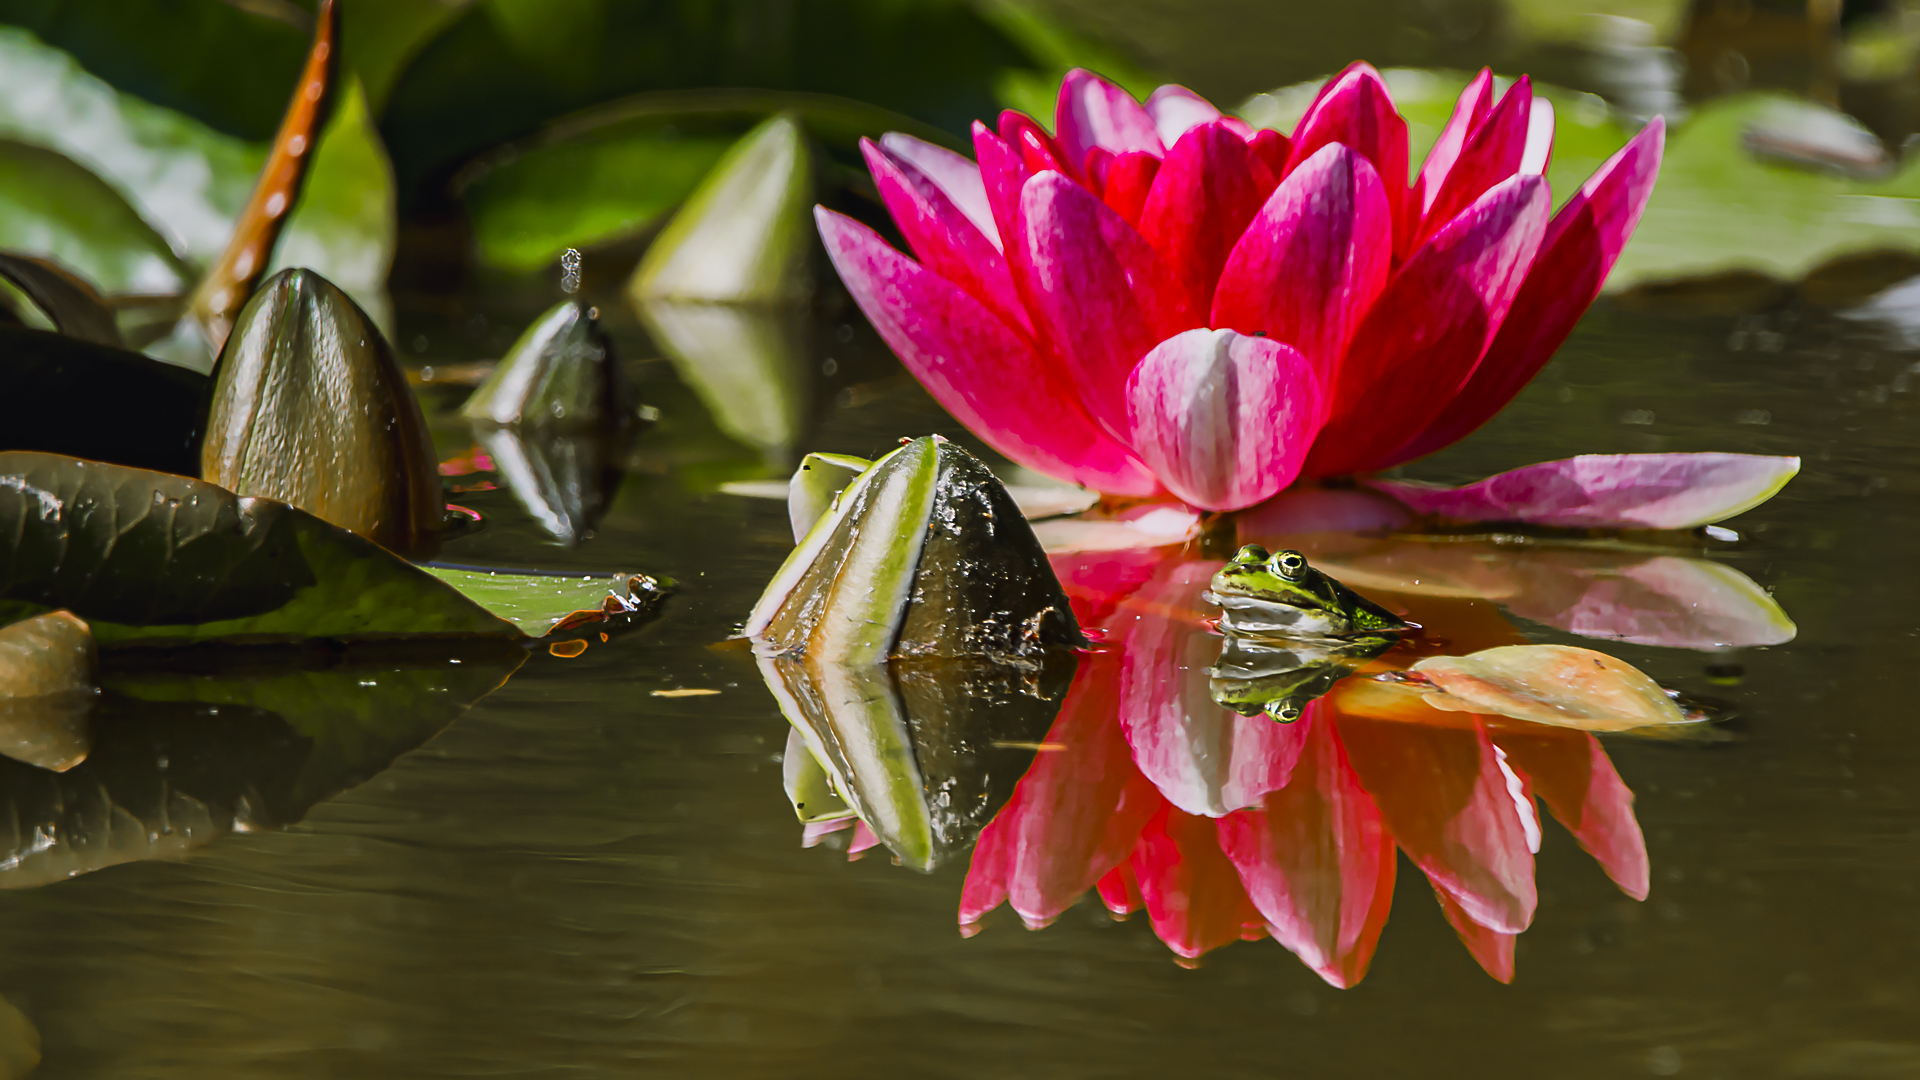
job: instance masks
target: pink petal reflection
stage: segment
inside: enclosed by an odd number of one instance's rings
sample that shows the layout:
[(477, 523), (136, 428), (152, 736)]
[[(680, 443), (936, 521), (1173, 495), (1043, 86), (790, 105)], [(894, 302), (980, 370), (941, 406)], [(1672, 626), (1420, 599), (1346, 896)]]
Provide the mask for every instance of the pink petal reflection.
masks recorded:
[(1266, 933), (1261, 917), (1248, 898), (1233, 865), (1220, 849), (1215, 823), (1208, 818), (1189, 815), (1169, 805), (1146, 824), (1130, 864), (1155, 933), (1177, 955), (1190, 959), (1236, 940), (1258, 938)]

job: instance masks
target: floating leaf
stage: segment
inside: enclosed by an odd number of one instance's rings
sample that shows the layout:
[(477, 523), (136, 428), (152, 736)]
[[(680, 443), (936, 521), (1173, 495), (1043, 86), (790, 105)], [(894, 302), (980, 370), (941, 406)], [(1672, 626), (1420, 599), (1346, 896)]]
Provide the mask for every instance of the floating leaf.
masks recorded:
[(1457, 488), (1400, 481), (1373, 481), (1372, 486), (1394, 497), (1417, 512), (1454, 521), (1475, 522), (1515, 521), (1560, 528), (1691, 529), (1730, 518), (1761, 504), (1778, 492), (1799, 471), (1799, 458), (1726, 453), (1592, 454), (1527, 466)]
[(794, 301), (808, 292), (805, 262), (814, 245), (811, 230), (812, 166), (804, 132), (793, 117), (779, 114), (758, 125), (731, 148), (648, 249), (628, 288), (637, 303), (659, 299), (732, 303)]
[(65, 771), (85, 758), (89, 749), (86, 721), (95, 696), (96, 649), (88, 624), (66, 611), (55, 611), (0, 628), (0, 755), (55, 772)]
[[(113, 187), (85, 167), (54, 150), (0, 138), (0, 247), (51, 259), (107, 292), (171, 293), (183, 289), (190, 275), (169, 245)], [(5, 35), (0, 28), (0, 66), (5, 63)]]
[(273, 276), (243, 308), (219, 364), (200, 476), (238, 494), (271, 498), (296, 506), (410, 557), (425, 557), (435, 551), (445, 508), (435, 459), (422, 412), (377, 328), (349, 297), (314, 272), (289, 269)]
[[(574, 628), (558, 625), (570, 622), (597, 631), (614, 626), (628, 627), (643, 624), (657, 615), (659, 603), (669, 590), (662, 583), (644, 574), (586, 574), (429, 565), (424, 569), (500, 617), (509, 620), (530, 636), (541, 637)], [(585, 612), (597, 613), (602, 618), (575, 620), (568, 617)], [(609, 612), (607, 600), (617, 601)]]
[(742, 631), (770, 654), (803, 655), (828, 663), (877, 663), (894, 656), (1018, 656), (1083, 645), (1084, 637), (1032, 531), (998, 481), (977, 459), (944, 439), (920, 438), (879, 459), (841, 493), (834, 511), (818, 520), (770, 583)]
[(88, 283), (51, 261), (9, 252), (0, 252), (0, 275), (17, 287), (44, 312), (61, 334), (119, 349), (123, 345), (112, 310)]
[(524, 649), (505, 644), (414, 661), (348, 651), (309, 654), (326, 666), (319, 670), (206, 670), (178, 657), (163, 657), (164, 669), (108, 672), (103, 696), (93, 715), (93, 750), (85, 762), (61, 776), (0, 760), (0, 888), (32, 887), (133, 860), (178, 857), (234, 831), (281, 827), (297, 822), (314, 804), (381, 771), (399, 755), (423, 743), (508, 677), (527, 658)]
[(810, 384), (800, 343), (804, 340), (804, 311), (793, 305), (776, 308), (655, 300), (637, 306), (643, 322), (682, 380), (691, 387), (723, 433), (740, 443), (782, 458), (797, 440), (808, 411)]
[(609, 340), (585, 305), (569, 298), (539, 317), (506, 352), (499, 363), (462, 407), (462, 414), (470, 420), (531, 427), (590, 427), (606, 421), (619, 422), (617, 370)]
[(1492, 648), (1462, 657), (1428, 657), (1410, 668), (1440, 690), (1425, 697), (1427, 705), (1445, 711), (1497, 714), (1540, 723), (1592, 731), (1613, 731), (1686, 722), (1684, 714), (1659, 685), (1632, 665), (1593, 650), (1560, 645), (1517, 645)]
[(0, 452), (0, 618), (20, 618), (58, 607), (88, 620), (102, 646), (378, 637), (412, 634), (520, 638), (518, 629), (391, 552), (300, 510), (264, 499), (242, 498), (211, 484), (184, 477), (39, 453)]
[(236, 316), (253, 292), (254, 284), (267, 269), (286, 218), (296, 201), (331, 101), (329, 95), (335, 84), (337, 22), (332, 0), (321, 0), (313, 41), (268, 156), (249, 199), (236, 222), (231, 240), (197, 285), (189, 304), (193, 315), (202, 324), (215, 351), (219, 351), (233, 327)]
[(10, 449), (39, 450), (176, 473), (197, 474), (211, 393), (211, 381), (204, 375), (134, 353), (54, 333), (0, 324), (0, 446)]

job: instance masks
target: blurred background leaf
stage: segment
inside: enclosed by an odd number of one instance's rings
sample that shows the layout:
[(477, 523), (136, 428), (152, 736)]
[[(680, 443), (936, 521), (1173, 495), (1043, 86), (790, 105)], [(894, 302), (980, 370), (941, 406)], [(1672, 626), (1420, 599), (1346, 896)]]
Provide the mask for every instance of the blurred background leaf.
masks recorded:
[(185, 288), (191, 274), (166, 242), (115, 189), (92, 172), (54, 150), (0, 138), (0, 248), (41, 255), (80, 275), (103, 293), (175, 293)]
[(359, 80), (349, 77), (335, 101), (334, 110), (316, 148), (304, 185), (267, 271), (303, 266), (317, 271), (352, 297), (387, 335), (392, 335), (392, 307), (385, 286), (393, 258), (397, 223), (392, 168), (372, 120), (368, 99)]

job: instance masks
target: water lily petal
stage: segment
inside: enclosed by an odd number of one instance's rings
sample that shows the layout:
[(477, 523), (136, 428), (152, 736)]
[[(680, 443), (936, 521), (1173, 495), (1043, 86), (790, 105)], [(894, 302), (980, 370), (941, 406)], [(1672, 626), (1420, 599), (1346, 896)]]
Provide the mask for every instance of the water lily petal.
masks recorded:
[(1491, 976), (1501, 983), (1511, 983), (1515, 973), (1515, 946), (1518, 935), (1490, 928), (1478, 923), (1463, 906), (1435, 883), (1434, 890), (1447, 921), (1478, 964)]
[(1156, 936), (1178, 955), (1191, 959), (1233, 941), (1264, 935), (1264, 922), (1249, 900), (1233, 865), (1220, 850), (1215, 823), (1210, 818), (1189, 815), (1170, 805), (1146, 825), (1130, 862)]
[(1032, 119), (1016, 111), (1006, 110), (999, 117), (998, 129), (1000, 137), (1020, 155), (1026, 169), (1030, 173), (1052, 170), (1077, 178), (1081, 175), (1079, 167), (1085, 155), (1071, 155)]
[(1527, 149), (1533, 101), (1530, 78), (1522, 76), (1505, 94), (1469, 136), (1452, 167), (1447, 171), (1407, 249), (1417, 248), (1495, 184), (1519, 172)]
[[(949, 198), (940, 186), (907, 160), (894, 157), (870, 140), (862, 139), (861, 146), (877, 188), (894, 221), (924, 267), (950, 281), (995, 311), (1004, 321), (1025, 333), (1032, 333), (1028, 317), (1020, 303), (1004, 258), (999, 250)], [(980, 190), (984, 205), (984, 185)]]
[(1039, 753), (1007, 803), (980, 834), (963, 891), (959, 921), (964, 925), (975, 921), (1005, 899), (1028, 925), (1046, 925), (1131, 855), (1142, 826), (1166, 804), (1131, 762), (1127, 745), (1113, 719), (1117, 704), (1116, 655), (1096, 652), (1084, 657), (1059, 716), (1043, 741), (1056, 749)]
[(1325, 476), (1386, 467), (1406, 458), (1397, 449), (1407, 443), (1403, 433), (1423, 431), (1468, 380), (1506, 314), (1542, 241), (1550, 205), (1545, 179), (1537, 176), (1513, 176), (1493, 187), (1420, 247), (1387, 285), (1353, 335), (1334, 382), (1332, 416), (1309, 457), (1306, 475)]
[(1173, 146), (1189, 130), (1203, 123), (1220, 120), (1222, 116), (1218, 109), (1204, 98), (1185, 87), (1174, 84), (1167, 84), (1155, 89), (1145, 104), (1145, 110), (1152, 119), (1162, 146)]
[(1020, 194), (1029, 174), (1017, 151), (977, 120), (972, 131), (983, 189), (995, 227), (1003, 242), (1000, 246), (1005, 255), (1006, 238), (1017, 238)]
[(1243, 336), (1233, 331), (1198, 329), (1179, 334), (1153, 348), (1129, 376), (1126, 388), (1130, 444), (1170, 491), (1193, 506), (1214, 510), (1240, 509), (1271, 498), (1294, 480), (1326, 412), (1319, 380), (1301, 353), (1272, 339)]
[(1249, 147), (1268, 167), (1273, 180), (1277, 184), (1285, 172), (1291, 153), (1291, 144), (1287, 137), (1271, 129), (1259, 129), (1247, 137)]
[(1385, 286), (1391, 263), (1392, 211), (1384, 183), (1364, 157), (1342, 144), (1324, 147), (1292, 171), (1267, 200), (1226, 261), (1213, 302), (1211, 323), (1290, 344), (1310, 359), (1326, 388), (1332, 388), (1336, 368), (1354, 329)]
[(1103, 491), (1151, 494), (1158, 486), (1137, 458), (1092, 423), (1058, 369), (1043, 363), (1021, 336), (975, 298), (892, 249), (872, 231), (849, 218), (820, 208), (815, 217), (833, 263), (859, 306), (908, 369), (949, 412), (998, 451), (1027, 467)]
[(1535, 96), (1532, 101), (1525, 146), (1519, 171), (1527, 174), (1544, 175), (1550, 163), (1555, 131), (1555, 108), (1547, 98)]
[(1013, 255), (1014, 278), (1040, 337), (1062, 358), (1090, 413), (1110, 432), (1125, 437), (1127, 377), (1136, 363), (1159, 342), (1196, 324), (1186, 300), (1186, 289), (1141, 235), (1085, 188), (1056, 172), (1031, 176), (1021, 194), (1019, 225), (1022, 245)]
[(1411, 225), (1406, 216), (1409, 202), (1402, 178), (1409, 176), (1408, 126), (1398, 113), (1383, 78), (1369, 65), (1358, 62), (1327, 86), (1299, 123), (1291, 139), (1293, 162), (1304, 162), (1328, 143), (1340, 143), (1352, 148), (1372, 164), (1377, 174), (1386, 181), (1388, 198), (1394, 215), (1396, 238), (1407, 234)]
[(1210, 633), (1199, 612), (1184, 610), (1222, 563), (1208, 560), (1179, 563), (1167, 568), (1137, 594), (1142, 606), (1157, 613), (1139, 618), (1117, 634), (1124, 654), (1120, 675), (1119, 721), (1140, 771), (1153, 782), (1167, 800), (1189, 814), (1213, 817), (1258, 804), (1263, 796), (1286, 785), (1302, 749), (1305, 731), (1297, 725), (1282, 725), (1260, 716), (1244, 717), (1216, 703), (1208, 693), (1207, 668), (1220, 657), (1219, 637)]
[(1796, 626), (1767, 591), (1735, 568), (1706, 559), (1655, 556), (1605, 575), (1594, 575), (1575, 603), (1548, 609), (1529, 594), (1507, 601), (1514, 614), (1586, 636), (1655, 646), (1713, 651), (1729, 648), (1784, 644), (1798, 635)]
[(1270, 934), (1334, 987), (1349, 988), (1364, 978), (1390, 909), (1396, 869), (1396, 851), (1378, 809), (1351, 769), (1330, 720), (1322, 717), (1323, 702), (1314, 702), (1296, 725), (1308, 730), (1303, 751), (1288, 786), (1267, 795), (1260, 806), (1231, 814), (1219, 821), (1219, 844), (1237, 869), (1251, 902), (1266, 921)]
[(1711, 452), (1685, 453), (1585, 455), (1526, 466), (1457, 488), (1381, 480), (1374, 485), (1420, 513), (1460, 521), (1516, 521), (1565, 528), (1689, 529), (1730, 518), (1770, 499), (1799, 471), (1799, 458)]
[(1128, 151), (1142, 151), (1158, 155), (1166, 152), (1154, 117), (1125, 90), (1089, 71), (1075, 68), (1063, 78), (1057, 101), (1055, 128), (1060, 146), (1068, 158), (1076, 163), (1084, 160), (1088, 150), (1098, 145), (1116, 154)]
[(1186, 284), (1194, 311), (1206, 311), (1212, 302), (1215, 285), (1226, 262), (1274, 184), (1268, 166), (1252, 152), (1246, 141), (1218, 120), (1200, 124), (1182, 136), (1167, 153), (1139, 218), (1139, 231)]
[(1429, 680), (1438, 691), (1429, 693), (1426, 704), (1435, 709), (1510, 717), (1531, 722), (1590, 731), (1613, 731), (1687, 723), (1683, 713), (1665, 691), (1641, 670), (1607, 654), (1573, 646), (1541, 644), (1499, 646), (1462, 656), (1429, 656), (1415, 663), (1409, 670)]
[(1641, 216), (1652, 193), (1664, 147), (1665, 121), (1657, 116), (1601, 167), (1552, 219), (1538, 257), (1481, 364), (1449, 408), (1402, 452), (1406, 460), (1446, 446), (1472, 432), (1506, 405), (1551, 357), (1595, 298)]
[(1131, 225), (1137, 228), (1161, 165), (1160, 157), (1141, 151), (1131, 151), (1116, 156), (1109, 169), (1103, 192), (1103, 201)]
[(1493, 81), (1490, 69), (1483, 67), (1462, 91), (1448, 122), (1428, 153), (1414, 187), (1417, 211), (1423, 215), (1430, 209), (1439, 193), (1441, 184), (1459, 157), (1471, 133), (1483, 122), (1493, 103)]
[(1496, 745), (1506, 753), (1509, 765), (1527, 780), (1555, 816), (1627, 895), (1642, 901), (1649, 892), (1650, 866), (1643, 835), (1632, 810), (1634, 799), (1593, 734), (1516, 724), (1502, 726), (1491, 733)]
[(1373, 796), (1397, 842), (1436, 887), (1452, 897), (1475, 923), (1505, 933), (1520, 933), (1529, 924), (1537, 903), (1529, 838), (1521, 810), (1484, 725), (1474, 717), (1464, 726), (1387, 721), (1340, 715), (1338, 732), (1364, 788)]
[(880, 144), (894, 159), (909, 163), (936, 184), (959, 211), (972, 222), (997, 250), (1001, 248), (1001, 240), (992, 212), (978, 165), (956, 152), (903, 133), (889, 132), (882, 136)]

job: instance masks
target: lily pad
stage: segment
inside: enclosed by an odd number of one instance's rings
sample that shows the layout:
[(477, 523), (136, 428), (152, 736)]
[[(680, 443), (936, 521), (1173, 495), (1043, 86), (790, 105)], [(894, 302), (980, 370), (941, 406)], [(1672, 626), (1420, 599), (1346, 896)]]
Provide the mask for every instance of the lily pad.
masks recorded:
[[(593, 630), (607, 629), (606, 624), (628, 626), (648, 621), (657, 614), (659, 602), (668, 590), (661, 582), (643, 574), (584, 574), (430, 565), (424, 569), (497, 615), (512, 622), (530, 637), (544, 637), (580, 626)], [(600, 618), (576, 619), (570, 616), (592, 612)]]
[(0, 323), (0, 448), (45, 451), (176, 473), (197, 474), (213, 384), (205, 375), (134, 353), (56, 333)]
[(289, 506), (264, 499), (242, 498), (211, 484), (183, 477), (28, 451), (0, 455), (0, 618), (19, 618), (62, 607), (89, 621), (101, 646), (294, 641), (309, 638), (361, 639), (414, 634), (519, 639), (520, 631), (437, 579), (373, 543)]

